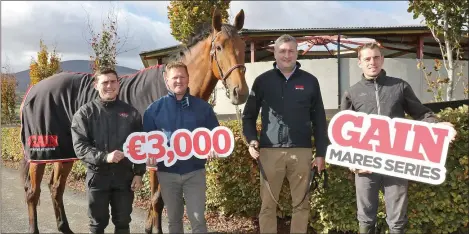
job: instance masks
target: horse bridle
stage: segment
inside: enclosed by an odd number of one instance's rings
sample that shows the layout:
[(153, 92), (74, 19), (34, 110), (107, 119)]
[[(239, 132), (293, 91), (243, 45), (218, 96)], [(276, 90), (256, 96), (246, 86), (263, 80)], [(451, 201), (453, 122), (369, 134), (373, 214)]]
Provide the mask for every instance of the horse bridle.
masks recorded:
[(215, 60), (218, 70), (219, 70), (220, 78), (227, 91), (227, 94), (229, 94), (229, 91), (226, 82), (226, 80), (233, 71), (238, 68), (242, 69), (243, 74), (246, 70), (246, 67), (242, 64), (236, 64), (232, 67), (224, 74), (222, 70), (218, 60), (215, 46), (214, 42), (217, 37), (222, 31), (218, 31), (213, 37), (211, 41), (211, 48), (210, 53), (212, 62), (214, 60)]

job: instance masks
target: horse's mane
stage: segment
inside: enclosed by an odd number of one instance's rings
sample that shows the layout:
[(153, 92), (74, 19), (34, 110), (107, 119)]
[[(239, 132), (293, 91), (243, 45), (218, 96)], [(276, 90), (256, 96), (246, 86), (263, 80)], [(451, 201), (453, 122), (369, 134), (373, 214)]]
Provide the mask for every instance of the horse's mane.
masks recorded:
[[(187, 44), (181, 44), (177, 47), (180, 49), (173, 53), (168, 56), (168, 61), (181, 61), (190, 52), (190, 48), (202, 41), (209, 37), (213, 30), (211, 21), (209, 21), (199, 25), (199, 27), (189, 36)], [(230, 38), (238, 34), (238, 30), (233, 25), (227, 24), (222, 24), (221, 31), (227, 34)]]

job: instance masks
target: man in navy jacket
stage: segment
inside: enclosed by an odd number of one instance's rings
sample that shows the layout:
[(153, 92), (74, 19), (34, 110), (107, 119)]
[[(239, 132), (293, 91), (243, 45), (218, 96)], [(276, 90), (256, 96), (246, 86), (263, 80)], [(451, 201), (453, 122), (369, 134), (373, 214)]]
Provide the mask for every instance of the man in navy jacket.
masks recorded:
[[(243, 111), (243, 133), (249, 144), (249, 151), (252, 157), (257, 160), (264, 170), (265, 174), (261, 174), (260, 182), (261, 186), (260, 193), (262, 203), (259, 216), (260, 233), (277, 233), (277, 221), (276, 214), (277, 202), (285, 176), (289, 181), (293, 207), (290, 233), (306, 233), (307, 229), (310, 209), (308, 183), (309, 185), (311, 168), (317, 166), (318, 171), (322, 171), (325, 167), (324, 157), (327, 149), (328, 140), (327, 133), (327, 122), (319, 82), (315, 76), (301, 69), (301, 65), (297, 60), (298, 52), (296, 39), (289, 35), (282, 35), (275, 42), (274, 51), (275, 61), (272, 68), (258, 76), (253, 83), (250, 94)], [(262, 127), (259, 135), (257, 131), (256, 124), (260, 109)], [(314, 137), (316, 153), (313, 161), (312, 145), (312, 137)], [(270, 189), (266, 184), (270, 183)]]
[[(205, 100), (190, 95), (188, 86), (189, 80), (189, 75), (186, 65), (180, 62), (166, 64), (165, 73), (165, 80), (169, 89), (168, 95), (164, 96), (150, 105), (144, 113), (143, 122), (144, 132), (156, 131), (160, 131), (164, 132), (168, 140), (171, 139), (171, 135), (178, 129), (184, 129), (190, 131), (200, 127), (204, 127), (211, 130), (220, 125), (212, 108)], [(167, 209), (169, 222), (169, 233), (183, 233), (183, 225), (182, 220), (184, 212), (184, 198), (187, 209), (187, 214), (191, 223), (193, 233), (207, 233), (206, 221), (204, 215), (205, 211), (206, 187), (205, 159), (201, 159), (194, 157), (187, 160), (178, 160), (174, 165), (167, 167), (162, 161), (157, 164), (158, 171), (157, 173), (161, 189), (161, 193)]]

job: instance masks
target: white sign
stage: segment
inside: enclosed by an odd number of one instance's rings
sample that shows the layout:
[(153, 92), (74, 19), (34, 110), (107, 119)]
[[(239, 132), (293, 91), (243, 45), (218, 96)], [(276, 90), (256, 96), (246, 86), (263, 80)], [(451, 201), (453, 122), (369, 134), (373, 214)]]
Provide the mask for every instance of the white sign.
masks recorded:
[(164, 161), (164, 164), (169, 167), (175, 164), (177, 160), (187, 160), (193, 156), (202, 159), (206, 159), (210, 152), (213, 151), (220, 157), (228, 157), (233, 151), (235, 142), (233, 133), (229, 128), (222, 126), (218, 126), (211, 131), (206, 128), (198, 128), (191, 132), (184, 129), (180, 129), (174, 132), (169, 140), (170, 146), (168, 146), (168, 140), (166, 136), (162, 131), (140, 132), (133, 133), (128, 136), (123, 148), (125, 156), (132, 162), (140, 164), (150, 162), (149, 165), (156, 165), (156, 163)]
[(446, 171), (445, 164), (450, 141), (455, 134), (455, 130), (449, 126), (399, 118), (392, 119), (388, 117), (346, 110), (338, 113), (331, 119), (328, 129), (328, 135), (331, 143), (328, 147), (326, 155), (326, 162), (332, 164), (351, 168), (367, 170), (373, 172), (387, 175), (436, 185), (444, 182)]

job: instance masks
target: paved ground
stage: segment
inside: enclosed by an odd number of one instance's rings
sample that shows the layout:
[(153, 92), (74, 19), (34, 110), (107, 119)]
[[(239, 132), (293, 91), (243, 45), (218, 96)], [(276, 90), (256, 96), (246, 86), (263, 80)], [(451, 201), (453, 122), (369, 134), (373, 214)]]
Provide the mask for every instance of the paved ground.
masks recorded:
[[(24, 191), (18, 179), (20, 176), (18, 171), (14, 169), (6, 168), (2, 166), (0, 169), (1, 177), (1, 229), (0, 233), (24, 233), (28, 231), (28, 220), (27, 207), (24, 198)], [(67, 216), (70, 223), (70, 228), (76, 233), (88, 233), (88, 223), (86, 197), (84, 193), (71, 190), (70, 188), (67, 188), (64, 195), (64, 204)], [(52, 206), (49, 189), (44, 181), (41, 185), (41, 193), (40, 206), (38, 206), (38, 225), (40, 233), (57, 233), (56, 223)], [(147, 213), (141, 209), (135, 208), (132, 214), (131, 233), (144, 233), (144, 223)], [(111, 221), (105, 233), (113, 233), (114, 226)], [(163, 232), (168, 233), (166, 220), (163, 216)], [(188, 225), (185, 225), (185, 232), (190, 233)]]

